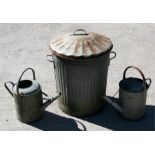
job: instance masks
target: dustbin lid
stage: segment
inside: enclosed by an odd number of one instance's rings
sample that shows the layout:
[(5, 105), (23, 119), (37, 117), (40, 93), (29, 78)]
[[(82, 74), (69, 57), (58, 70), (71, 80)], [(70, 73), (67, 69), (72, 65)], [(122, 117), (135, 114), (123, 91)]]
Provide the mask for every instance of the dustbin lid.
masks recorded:
[(102, 53), (105, 53), (112, 49), (112, 42), (109, 38), (104, 35), (99, 34), (90, 32), (88, 34), (86, 31), (82, 29), (79, 29), (73, 32), (72, 33), (57, 37), (51, 40), (50, 44), (50, 48), (54, 54), (62, 56), (75, 57), (86, 57), (98, 55)]

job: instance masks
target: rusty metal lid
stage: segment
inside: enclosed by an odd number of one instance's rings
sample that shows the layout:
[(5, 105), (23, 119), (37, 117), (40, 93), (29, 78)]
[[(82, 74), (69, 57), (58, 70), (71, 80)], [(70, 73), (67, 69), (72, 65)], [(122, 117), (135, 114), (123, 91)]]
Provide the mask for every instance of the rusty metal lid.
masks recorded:
[(112, 42), (109, 38), (104, 35), (99, 34), (90, 32), (91, 33), (87, 33), (86, 31), (82, 29), (78, 29), (72, 33), (57, 37), (50, 41), (50, 47), (53, 53), (54, 53), (61, 56), (76, 57), (85, 57), (94, 56), (98, 55), (102, 53), (106, 53), (107, 51), (111, 50), (112, 46)]

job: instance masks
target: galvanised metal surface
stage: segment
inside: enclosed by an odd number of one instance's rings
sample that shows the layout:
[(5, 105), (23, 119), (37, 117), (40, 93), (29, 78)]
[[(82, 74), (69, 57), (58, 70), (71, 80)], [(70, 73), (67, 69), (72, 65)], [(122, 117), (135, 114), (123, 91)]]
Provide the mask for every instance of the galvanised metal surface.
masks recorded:
[[(144, 116), (146, 101), (147, 95), (147, 91), (150, 86), (151, 82), (151, 80), (150, 78), (146, 79), (144, 75), (140, 69), (136, 67), (132, 66), (130, 66), (126, 68), (123, 75), (123, 79), (119, 84), (120, 88), (119, 89), (119, 96), (120, 104), (123, 108), (123, 111), (121, 113), (123, 117), (132, 120), (136, 120), (142, 118)], [(137, 87), (137, 91), (132, 91), (132, 85), (127, 89), (125, 88), (126, 80), (129, 78), (126, 78), (126, 71), (131, 68), (136, 69), (140, 74), (142, 76), (142, 80), (137, 78), (132, 78), (137, 80), (137, 85), (135, 82), (134, 84), (135, 86), (133, 87)], [(139, 86), (140, 84), (140, 82), (142, 86), (143, 84), (143, 88), (142, 90)], [(146, 80), (149, 80), (149, 84), (147, 84)], [(122, 81), (125, 84), (121, 84)], [(138, 90), (139, 87), (139, 91)]]
[[(56, 99), (60, 96), (59, 95), (54, 98), (48, 98), (48, 96), (44, 93), (42, 91), (40, 84), (36, 81), (35, 77), (35, 73), (33, 69), (31, 68), (27, 68), (21, 75), (17, 83), (15, 84), (12, 82), (6, 82), (5, 85), (6, 88), (13, 97), (15, 102), (16, 111), (17, 119), (22, 122), (27, 123), (36, 121), (41, 119), (44, 113), (45, 108)], [(33, 74), (33, 80), (21, 80), (21, 79), (23, 75), (27, 70), (31, 70)], [(8, 83), (12, 84), (12, 90), (9, 89), (7, 85)], [(43, 99), (42, 95), (46, 96), (43, 98), (47, 101), (44, 103), (43, 104)]]
[[(147, 91), (151, 84), (151, 79), (149, 78), (146, 79), (144, 75), (140, 69), (136, 67), (132, 66), (130, 66), (126, 68), (123, 75), (123, 79), (120, 81), (119, 86), (119, 103), (117, 103), (113, 101), (109, 98), (108, 97), (104, 97), (108, 102), (118, 110), (119, 110), (122, 116), (123, 117), (130, 120), (136, 120), (140, 119), (144, 116), (145, 110), (146, 101), (147, 97)], [(131, 68), (133, 68), (135, 69), (141, 74), (142, 78), (143, 79), (135, 78), (130, 78), (132, 77), (126, 78), (126, 71)], [(145, 82), (148, 81), (149, 81), (149, 83)]]
[(112, 53), (114, 54), (113, 59), (116, 55), (117, 54), (115, 52), (111, 52), (109, 50), (109, 52), (103, 55), (96, 57), (91, 58), (83, 59), (70, 60), (61, 58), (57, 56), (53, 55), (53, 59), (54, 67), (56, 78), (56, 82), (57, 92), (61, 92), (61, 96), (59, 99), (59, 106), (62, 111), (68, 114), (76, 116), (84, 116), (89, 115), (95, 113), (99, 110), (104, 106), (104, 102), (102, 98), (102, 95), (106, 93), (107, 77), (110, 60), (109, 55)]
[(14, 100), (16, 104), (15, 103), (16, 111), (17, 119), (22, 122), (28, 123), (29, 122), (33, 122), (39, 120), (43, 117), (44, 111), (42, 101), (42, 97), (41, 90), (38, 91), (38, 92), (32, 95), (26, 96), (22, 96), (14, 95)]
[(146, 100), (147, 94), (147, 90), (145, 90), (141, 92), (133, 93), (135, 92), (129, 92), (121, 88), (119, 90), (119, 98), (120, 104), (123, 109), (121, 112), (121, 115), (125, 118), (131, 120), (137, 120), (143, 117), (144, 116)]

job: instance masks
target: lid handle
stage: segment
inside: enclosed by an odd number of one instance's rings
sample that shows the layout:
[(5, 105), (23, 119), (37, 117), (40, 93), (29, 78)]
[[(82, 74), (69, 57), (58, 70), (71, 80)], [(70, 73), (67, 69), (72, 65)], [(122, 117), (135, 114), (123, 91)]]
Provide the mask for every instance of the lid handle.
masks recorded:
[(126, 77), (126, 72), (129, 68), (133, 68), (137, 70), (141, 75), (143, 80), (144, 89), (146, 89), (146, 80), (144, 75), (142, 71), (138, 68), (134, 66), (129, 66), (124, 70), (123, 77), (123, 81)]
[(34, 69), (32, 68), (28, 68), (24, 70), (19, 78), (17, 85), (17, 95), (19, 95), (20, 97), (19, 90), (19, 84), (23, 75), (27, 70), (31, 70), (33, 75), (33, 80), (36, 80), (35, 73)]
[(74, 35), (87, 35), (89, 34), (85, 31), (87, 30), (82, 29), (78, 29), (74, 31), (73, 34)]

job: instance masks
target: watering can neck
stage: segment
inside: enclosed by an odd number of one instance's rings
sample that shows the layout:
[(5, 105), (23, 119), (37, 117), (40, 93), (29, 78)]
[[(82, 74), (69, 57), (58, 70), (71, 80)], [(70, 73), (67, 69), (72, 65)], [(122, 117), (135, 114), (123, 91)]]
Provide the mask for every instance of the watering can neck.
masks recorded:
[(139, 92), (143, 91), (148, 88), (146, 83), (145, 87), (143, 81), (143, 80), (138, 78), (128, 77), (130, 78), (126, 78), (120, 81), (119, 85), (120, 87), (121, 88), (126, 91), (133, 92)]
[(17, 86), (19, 90), (19, 94), (22, 95), (31, 95), (38, 92), (39, 91), (41, 91), (41, 87), (39, 83), (35, 80), (24, 80), (20, 81), (18, 84), (17, 82), (13, 88), (13, 93), (17, 95), (18, 95), (17, 88)]

